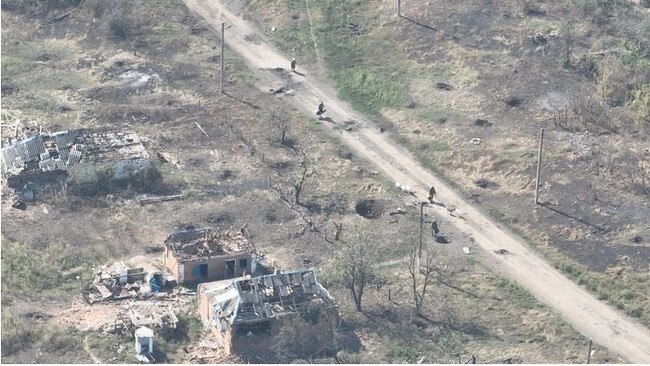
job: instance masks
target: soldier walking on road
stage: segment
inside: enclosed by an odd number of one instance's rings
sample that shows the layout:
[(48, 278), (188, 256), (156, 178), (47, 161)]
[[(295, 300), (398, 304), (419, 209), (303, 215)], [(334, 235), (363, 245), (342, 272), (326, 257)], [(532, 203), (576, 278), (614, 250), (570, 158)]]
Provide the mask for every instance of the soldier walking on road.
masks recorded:
[(326, 111), (323, 101), (322, 103), (321, 101), (318, 107), (318, 111), (317, 109), (316, 115), (321, 119), (323, 118), (323, 115)]
[(437, 237), (440, 231), (439, 230), (436, 220), (434, 219), (431, 225), (432, 232), (432, 236)]
[(434, 186), (431, 186), (428, 197), (429, 203), (433, 204), (435, 202), (433, 201), (436, 194), (436, 190), (435, 190)]

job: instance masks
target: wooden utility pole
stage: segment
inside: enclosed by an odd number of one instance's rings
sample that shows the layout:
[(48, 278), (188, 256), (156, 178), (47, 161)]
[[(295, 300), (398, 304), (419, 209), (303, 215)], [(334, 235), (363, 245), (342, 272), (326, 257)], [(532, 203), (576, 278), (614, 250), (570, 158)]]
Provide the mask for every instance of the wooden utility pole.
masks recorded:
[(539, 204), (539, 198), (538, 193), (539, 195), (540, 175), (542, 159), (542, 150), (543, 144), (544, 130), (542, 127), (540, 134), (539, 146), (538, 157), (537, 169), (535, 187), (535, 194), (534, 198), (535, 200), (535, 204)]
[(401, 17), (401, 0), (397, 0), (397, 16), (400, 17)]
[(418, 264), (417, 268), (419, 269), (419, 263), (421, 259), (422, 254), (423, 238), (423, 225), (424, 221), (423, 214), (423, 210), (426, 203), (427, 202), (421, 202), (420, 205), (420, 216), (419, 237), (418, 247), (417, 260)]
[(592, 340), (589, 341), (589, 342), (587, 358), (587, 364), (590, 364), (591, 359), (592, 347)]
[(224, 66), (225, 60), (224, 56), (225, 44), (225, 22), (221, 22), (221, 57), (220, 78), (220, 92), (224, 94)]

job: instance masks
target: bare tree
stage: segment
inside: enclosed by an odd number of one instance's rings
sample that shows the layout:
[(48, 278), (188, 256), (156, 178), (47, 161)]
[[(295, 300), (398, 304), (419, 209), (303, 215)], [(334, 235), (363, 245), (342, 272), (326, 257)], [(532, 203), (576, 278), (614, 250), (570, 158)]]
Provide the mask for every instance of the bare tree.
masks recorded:
[(313, 170), (311, 170), (311, 165), (308, 161), (305, 154), (304, 150), (302, 151), (303, 157), (300, 166), (300, 172), (297, 178), (293, 184), (294, 202), (298, 205), (303, 205), (300, 200), (300, 196), (303, 190), (303, 187), (307, 177), (313, 175)]
[(374, 280), (375, 276), (375, 257), (372, 251), (368, 248), (366, 243), (360, 240), (356, 240), (352, 243), (349, 243), (342, 251), (341, 255), (336, 259), (338, 269), (338, 273), (345, 287), (350, 291), (357, 310), (362, 312), (362, 301), (366, 286)]
[(289, 126), (287, 118), (273, 112), (271, 118), (271, 127), (278, 133), (279, 137), (279, 141), (281, 145), (286, 145), (287, 142), (286, 135), (289, 130)]
[(422, 262), (418, 255), (418, 250), (414, 245), (410, 252), (408, 265), (409, 273), (411, 280), (411, 285), (412, 293), (416, 310), (419, 313), (424, 301), (427, 291), (427, 287), (436, 280), (436, 276), (439, 272), (439, 271), (435, 263), (435, 256), (432, 252), (427, 250), (425, 258)]
[(562, 24), (560, 31), (560, 35), (563, 41), (564, 47), (564, 59), (562, 63), (562, 67), (568, 68), (572, 66), (571, 61), (571, 55), (573, 51), (575, 41), (575, 37), (573, 28), (573, 24), (570, 22), (566, 22)]

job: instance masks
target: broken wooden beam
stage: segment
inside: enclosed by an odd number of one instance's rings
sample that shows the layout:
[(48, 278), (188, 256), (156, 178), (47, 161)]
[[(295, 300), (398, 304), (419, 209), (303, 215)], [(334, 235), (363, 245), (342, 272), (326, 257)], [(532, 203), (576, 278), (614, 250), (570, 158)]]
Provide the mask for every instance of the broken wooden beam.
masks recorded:
[(209, 138), (209, 136), (206, 132), (201, 126), (198, 122), (195, 122), (196, 125), (201, 131), (205, 136)]
[(170, 201), (182, 198), (182, 194), (176, 194), (178, 195), (173, 195), (154, 197), (150, 197), (140, 198), (138, 199), (141, 206), (146, 204), (161, 202)]

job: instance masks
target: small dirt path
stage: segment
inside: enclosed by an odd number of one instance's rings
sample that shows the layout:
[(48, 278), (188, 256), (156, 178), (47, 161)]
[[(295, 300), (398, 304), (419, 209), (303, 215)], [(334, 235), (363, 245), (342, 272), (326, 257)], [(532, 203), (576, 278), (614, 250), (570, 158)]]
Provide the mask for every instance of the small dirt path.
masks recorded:
[[(527, 245), (525, 241), (501, 225), (494, 222), (467, 202), (438, 177), (419, 164), (415, 158), (403, 148), (392, 141), (363, 116), (357, 113), (346, 103), (336, 97), (336, 93), (327, 79), (317, 72), (306, 76), (292, 75), (292, 80), (296, 85), (296, 95), (284, 99), (310, 115), (314, 114), (319, 101), (324, 103), (333, 122), (324, 122), (334, 133), (338, 133), (342, 142), (376, 166), (379, 170), (396, 182), (412, 187), (420, 201), (425, 201), (430, 187), (435, 186), (438, 199), (456, 207), (465, 219), (451, 217), (445, 208), (436, 206), (426, 208), (430, 214), (440, 217), (448, 217), (450, 222), (461, 232), (474, 239), (475, 243), (482, 248), (492, 267), (523, 286), (540, 301), (553, 308), (566, 321), (582, 334), (632, 362), (639, 363), (650, 363), (650, 331), (632, 319), (597, 299), (588, 291), (567, 278)], [(250, 42), (251, 36), (259, 34), (252, 24), (235, 15), (218, 0), (184, 0), (189, 8), (201, 16), (217, 31), (222, 21), (234, 25), (226, 33), (226, 42), (229, 48), (240, 55), (255, 75), (258, 88), (266, 92), (284, 81), (271, 71), (277, 68), (289, 68), (289, 60), (265, 42)], [(350, 133), (336, 130), (344, 121), (357, 120), (360, 129)], [(494, 251), (505, 248), (511, 255), (498, 255)]]
[(88, 338), (87, 334), (84, 338), (83, 344), (83, 348), (84, 350), (90, 357), (95, 364), (103, 364), (102, 360), (96, 356), (92, 350), (90, 348), (88, 342)]

